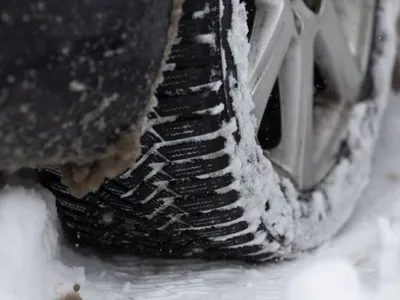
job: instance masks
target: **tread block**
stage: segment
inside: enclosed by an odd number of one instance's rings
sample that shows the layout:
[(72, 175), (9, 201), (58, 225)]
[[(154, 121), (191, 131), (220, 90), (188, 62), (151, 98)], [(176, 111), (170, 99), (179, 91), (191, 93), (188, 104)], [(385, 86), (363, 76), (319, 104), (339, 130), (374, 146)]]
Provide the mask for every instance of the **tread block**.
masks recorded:
[(193, 13), (200, 11), (202, 11), (205, 7), (207, 5), (209, 6), (210, 10), (215, 9), (219, 10), (218, 9), (219, 5), (219, 0), (208, 0), (204, 1), (192, 0), (186, 0), (184, 3), (183, 7), (183, 11), (185, 16), (188, 16), (189, 19), (192, 19)]
[(149, 131), (147, 131), (141, 138), (141, 143), (145, 145), (150, 145), (152, 144), (161, 142), (162, 140), (153, 133)]
[(234, 257), (243, 256), (253, 253), (257, 252), (263, 249), (263, 246), (261, 245), (252, 245), (250, 246), (246, 246), (234, 248), (224, 248), (217, 250), (222, 254), (228, 256)]
[(212, 140), (200, 141), (191, 141), (178, 144), (170, 146), (164, 146), (158, 149), (158, 152), (169, 160), (172, 161), (194, 158), (219, 152), (224, 149), (226, 140), (224, 137), (218, 137)]
[[(218, 83), (227, 84), (222, 72), (223, 67), (221, 46), (226, 28), (220, 28), (220, 0), (185, 0), (177, 41), (173, 46), (168, 62), (169, 66), (164, 73), (164, 81), (157, 90), (158, 105), (149, 115), (149, 127), (142, 137), (142, 154), (135, 166), (127, 166), (127, 171), (122, 176), (106, 181), (99, 191), (87, 195), (82, 199), (73, 198), (61, 183), (58, 170), (45, 169), (38, 172), (42, 181), (57, 196), (57, 207), (64, 231), (74, 243), (94, 247), (98, 250), (113, 253), (124, 253), (178, 258), (184, 256), (253, 259), (251, 254), (261, 250), (260, 245), (244, 245), (254, 240), (257, 232), (266, 232), (266, 228), (260, 226), (256, 232), (241, 233), (250, 225), (243, 217), (244, 209), (234, 205), (240, 198), (239, 192), (230, 188), (235, 179), (228, 169), (233, 155), (226, 152), (226, 138), (217, 134), (224, 122), (234, 116), (227, 90), (222, 85), (217, 91)], [(224, 110), (211, 112), (213, 108), (224, 103)], [(206, 15), (199, 14), (206, 6), (210, 10)], [(228, 13), (229, 0), (222, 0)], [(204, 34), (215, 38), (215, 44), (208, 38)], [(111, 219), (105, 220), (106, 214), (113, 214)], [(224, 239), (236, 233), (236, 236)], [(240, 246), (233, 249), (229, 246)]]
[(185, 230), (186, 233), (194, 235), (201, 238), (218, 237), (235, 233), (237, 233), (244, 230), (248, 228), (248, 223), (244, 221), (240, 221), (240, 222), (233, 224), (225, 226), (211, 226), (204, 229), (200, 229), (196, 230), (191, 229)]
[(233, 177), (230, 173), (225, 175), (218, 177), (203, 179), (196, 179), (188, 181), (172, 181), (168, 183), (168, 189), (174, 192), (178, 195), (183, 196), (191, 196), (200, 195), (215, 194), (215, 190), (222, 189), (220, 188), (226, 187), (235, 181)]
[(178, 34), (181, 38), (190, 37), (194, 35), (208, 34), (213, 33), (213, 23), (215, 22), (215, 18), (219, 16), (217, 11), (210, 11), (210, 13), (204, 15), (204, 17), (200, 19), (200, 18), (196, 19), (190, 18), (190, 15), (188, 14), (185, 15), (185, 22), (180, 22)]
[(206, 197), (194, 197), (196, 196), (188, 197), (179, 197), (174, 199), (174, 205), (189, 213), (193, 213), (200, 212), (208, 210), (221, 208), (232, 204), (236, 202), (239, 198), (239, 193), (233, 190), (226, 193), (213, 195)]
[(176, 179), (192, 177), (213, 173), (224, 169), (228, 167), (230, 163), (230, 158), (227, 154), (214, 159), (210, 159), (202, 160), (198, 159), (184, 163), (172, 163), (167, 165), (163, 167), (163, 171), (170, 175), (171, 177)]
[(187, 215), (182, 217), (181, 220), (189, 224), (194, 227), (202, 227), (212, 225), (223, 224), (238, 219), (243, 216), (243, 208), (237, 207), (229, 210), (215, 210), (210, 212), (193, 214)]
[(200, 118), (190, 120), (178, 121), (171, 123), (156, 125), (152, 128), (166, 141), (169, 141), (183, 139), (206, 134), (212, 133), (218, 130), (222, 125), (222, 117), (218, 116), (211, 116)]
[(164, 117), (173, 116), (188, 115), (193, 114), (197, 112), (215, 107), (223, 102), (222, 90), (220, 88), (220, 92), (208, 91), (198, 94), (184, 96), (178, 97), (172, 97), (167, 100), (169, 101), (164, 101), (165, 99), (159, 97), (159, 103), (155, 110), (159, 116)]
[(191, 44), (187, 45), (174, 45), (172, 48), (171, 53), (167, 62), (169, 64), (173, 64), (175, 69), (176, 70), (180, 69), (195, 68), (202, 68), (207, 67), (211, 65), (217, 67), (220, 59), (217, 51), (208, 44)]
[(246, 233), (248, 234), (241, 235), (228, 239), (219, 241), (211, 240), (210, 239), (209, 243), (211, 246), (211, 248), (221, 248), (225, 247), (241, 245), (249, 242), (253, 241), (255, 237), (254, 233)]
[(170, 71), (164, 71), (164, 80), (158, 88), (159, 92), (165, 92), (165, 90), (177, 90), (185, 88), (189, 86), (195, 87), (205, 85), (215, 81), (216, 75), (217, 69), (210, 67), (205, 68), (201, 68), (180, 70)]

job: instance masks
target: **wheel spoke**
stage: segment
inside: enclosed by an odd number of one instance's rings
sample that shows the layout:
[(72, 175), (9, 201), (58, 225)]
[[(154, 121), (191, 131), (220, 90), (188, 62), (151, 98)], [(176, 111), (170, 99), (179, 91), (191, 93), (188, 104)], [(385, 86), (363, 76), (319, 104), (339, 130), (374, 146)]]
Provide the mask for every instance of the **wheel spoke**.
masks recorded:
[(313, 181), (313, 74), (314, 58), (313, 39), (312, 35), (305, 35), (299, 37), (292, 45), (288, 52), (282, 67), (279, 77), (279, 82), (281, 101), (282, 123), (282, 137), (281, 142), (278, 147), (271, 152), (272, 159), (282, 168), (291, 175), (300, 188), (310, 187)]
[(365, 72), (369, 58), (369, 54), (371, 46), (372, 32), (371, 28), (373, 27), (374, 19), (375, 0), (336, 0), (332, 2), (340, 22), (343, 33), (346, 37), (350, 50), (355, 58), (359, 67)]
[(359, 55), (357, 58), (358, 65), (360, 66), (362, 71), (365, 71), (368, 63), (369, 55), (371, 48), (372, 30), (367, 29), (373, 27), (374, 19), (375, 18), (373, 13), (369, 13), (374, 10), (374, 5), (373, 0), (365, 0), (361, 11), (360, 18), (360, 24), (359, 29), (360, 33), (357, 42), (357, 52)]
[(355, 101), (358, 95), (359, 87), (361, 80), (361, 71), (355, 58), (350, 51), (349, 45), (343, 33), (335, 10), (331, 1), (325, 1), (318, 17), (321, 28), (316, 40), (316, 57), (317, 63), (322, 69), (324, 74), (337, 92), (340, 99), (351, 102)]
[[(317, 182), (323, 178), (333, 163), (347, 119), (349, 109), (357, 99), (365, 70), (364, 65), (369, 56), (369, 38), (372, 33), (373, 6), (370, 6), (374, 0), (362, 0), (350, 3), (346, 0), (326, 0), (256, 0), (258, 12), (256, 15), (252, 34), (249, 58), (249, 84), (255, 105), (254, 113), (257, 121), (259, 142), (270, 159), (285, 176), (289, 176), (301, 190), (310, 188)], [(354, 8), (359, 16), (363, 16), (363, 20), (353, 20)], [(355, 25), (369, 27), (353, 31)], [(342, 16), (341, 11), (351, 10), (347, 15)], [(275, 101), (268, 105), (269, 98)], [(363, 6), (367, 1), (369, 5)]]
[(252, 34), (251, 47), (249, 57), (249, 84), (255, 104), (255, 115), (258, 121), (257, 127), (259, 126), (267, 103), (268, 96), (271, 92), (290, 43), (295, 34), (295, 29), (292, 12), (289, 5), (286, 5), (287, 1), (277, 1), (261, 0), (256, 3), (258, 11), (256, 15)]

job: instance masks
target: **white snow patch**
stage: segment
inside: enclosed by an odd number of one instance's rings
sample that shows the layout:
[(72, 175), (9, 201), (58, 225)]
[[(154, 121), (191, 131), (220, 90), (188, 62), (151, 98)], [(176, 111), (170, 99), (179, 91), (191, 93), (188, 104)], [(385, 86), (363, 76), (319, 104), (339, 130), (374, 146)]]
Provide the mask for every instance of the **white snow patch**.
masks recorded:
[(211, 90), (212, 91), (218, 92), (222, 85), (222, 83), (219, 79), (219, 81), (217, 81), (201, 85), (193, 87), (190, 88), (191, 91), (196, 92), (203, 90), (203, 89), (209, 91)]
[(216, 42), (215, 38), (216, 38), (214, 33), (206, 33), (208, 34), (204, 34), (198, 35), (195, 37), (195, 40), (199, 43), (208, 44), (215, 49), (216, 47)]
[(391, 226), (387, 219), (380, 219), (379, 223), (381, 243), (381, 248), (380, 259), (378, 265), (378, 285), (374, 288), (362, 281), (356, 268), (349, 260), (341, 257), (320, 260), (316, 260), (309, 264), (297, 275), (291, 281), (287, 289), (283, 291), (283, 299), (288, 300), (393, 300), (398, 299), (400, 292), (400, 225)]
[(40, 300), (55, 299), (61, 297), (63, 293), (72, 290), (73, 282), (65, 282), (64, 275), (71, 272), (76, 281), (83, 281), (84, 278), (79, 270), (73, 270), (56, 261), (59, 251), (58, 235), (54, 218), (57, 214), (43, 199), (37, 192), (20, 188), (7, 188), (0, 193), (0, 300)]
[(40, 299), (45, 292), (46, 282), (45, 274), (42, 271), (42, 267), (50, 257), (54, 256), (54, 245), (49, 241), (54, 241), (54, 230), (45, 230), (45, 225), (47, 218), (47, 212), (45, 203), (39, 199), (32, 193), (28, 193), (22, 190), (14, 192), (3, 192), (0, 196), (0, 246), (0, 266), (0, 299)]
[(174, 71), (176, 67), (176, 63), (166, 63), (163, 67), (163, 71)]
[(202, 9), (204, 10), (197, 11), (193, 13), (193, 19), (203, 19), (206, 15), (210, 13), (210, 11), (211, 11), (208, 3), (206, 3), (204, 8)]
[(75, 92), (82, 92), (87, 90), (87, 86), (84, 83), (74, 80), (69, 83), (69, 87), (70, 91)]
[(343, 259), (330, 259), (322, 262), (311, 264), (305, 268), (305, 270), (294, 278), (289, 285), (288, 289), (284, 293), (284, 299), (287, 300), (339, 300), (358, 300), (363, 299), (361, 284), (360, 284), (357, 272), (354, 267), (350, 263)]

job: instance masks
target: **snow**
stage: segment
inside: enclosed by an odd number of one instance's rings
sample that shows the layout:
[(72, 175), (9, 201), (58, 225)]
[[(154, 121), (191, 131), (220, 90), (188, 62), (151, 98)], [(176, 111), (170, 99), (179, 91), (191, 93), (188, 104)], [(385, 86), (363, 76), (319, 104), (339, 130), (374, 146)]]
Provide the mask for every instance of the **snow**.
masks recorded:
[[(292, 300), (315, 299), (336, 299), (351, 300), (356, 299), (365, 300), (369, 299), (384, 300), (397, 299), (400, 292), (400, 171), (400, 159), (398, 155), (400, 143), (395, 137), (400, 134), (400, 97), (393, 97), (384, 119), (384, 124), (375, 157), (372, 181), (365, 193), (367, 195), (364, 202), (360, 203), (353, 218), (344, 231), (329, 245), (318, 251), (310, 259), (305, 269), (294, 276), (285, 295), (285, 299)], [(320, 288), (324, 287), (330, 292), (322, 294)]]
[[(55, 217), (54, 198), (41, 188), (7, 187), (0, 193), (0, 300), (67, 300), (67, 293), (72, 292), (75, 284), (80, 284), (80, 294), (84, 300), (153, 299), (164, 300), (198, 300), (202, 299), (235, 300), (331, 300), (386, 300), (397, 299), (400, 292), (400, 159), (398, 155), (400, 143), (400, 96), (392, 97), (383, 120), (383, 126), (374, 158), (371, 181), (348, 224), (333, 241), (314, 251), (302, 254), (297, 259), (277, 262), (258, 266), (229, 262), (219, 262), (155, 260), (127, 257), (101, 258), (67, 245), (60, 234), (59, 225)], [(269, 162), (265, 159), (261, 165), (269, 167), (256, 171), (267, 177), (251, 182), (272, 199), (280, 199), (279, 192), (268, 186), (262, 186), (265, 179), (278, 182), (278, 178), (270, 170)], [(273, 233), (289, 235), (295, 224), (277, 222)], [(235, 168), (254, 180), (253, 172), (239, 162)], [(271, 214), (277, 214), (283, 208), (276, 203), (271, 203)], [(247, 199), (254, 200), (256, 195), (249, 182)], [(316, 193), (314, 205), (323, 206), (321, 194)], [(384, 74), (388, 65), (379, 64), (376, 74)], [(294, 204), (290, 204), (283, 213), (291, 215)], [(252, 124), (245, 124), (239, 117), (239, 123), (250, 131)], [(244, 156), (249, 148), (244, 145), (238, 152)], [(236, 124), (232, 121), (222, 130), (232, 129)], [(236, 49), (243, 55), (248, 49)], [(273, 220), (273, 215), (265, 215), (265, 219)], [(246, 95), (237, 95), (238, 99), (246, 99)], [(354, 130), (363, 130), (363, 127), (353, 126)], [(112, 219), (112, 215), (106, 215), (105, 221)], [(275, 250), (279, 245), (271, 244), (271, 249)], [(266, 204), (258, 200), (259, 208)], [(288, 188), (287, 193), (295, 193)], [(376, 79), (387, 81), (384, 77)]]
[(100, 259), (88, 253), (77, 252), (76, 248), (67, 246), (59, 234), (58, 224), (54, 218), (54, 199), (44, 190), (13, 187), (4, 189), (0, 194), (0, 244), (8, 247), (0, 247), (0, 300), (59, 300), (77, 284), (81, 286), (80, 294), (84, 300), (143, 299), (188, 300), (213, 299), (224, 300), (328, 300), (332, 299), (351, 300), (394, 300), (400, 293), (400, 161), (398, 154), (400, 142), (400, 96), (392, 98), (383, 120), (383, 126), (375, 155), (371, 182), (356, 210), (353, 218), (337, 238), (320, 249), (295, 260), (256, 266), (235, 263), (190, 261), (155, 260), (121, 257), (110, 259)]
[(304, 271), (291, 281), (288, 288), (284, 293), (284, 299), (291, 300), (301, 300), (299, 299), (316, 300), (322, 299), (329, 300), (346, 299), (361, 300), (363, 291), (360, 284), (357, 272), (351, 264), (345, 260), (341, 259), (331, 259), (307, 266)]
[(215, 39), (215, 34), (213, 33), (209, 33), (205, 34), (202, 34), (195, 37), (195, 40), (200, 43), (206, 44), (210, 44), (214, 49), (216, 48)]
[(386, 300), (397, 299), (400, 292), (400, 231), (396, 231), (386, 218), (379, 219), (380, 239), (380, 245), (381, 247), (378, 264), (376, 266), (376, 276), (377, 284), (373, 289), (361, 280), (359, 272), (349, 259), (338, 257), (327, 259), (316, 260), (308, 265), (291, 280), (287, 289), (283, 293), (283, 300), (334, 300), (338, 299), (347, 300)]
[[(254, 144), (255, 128), (251, 122), (253, 105), (247, 81), (249, 47), (246, 43), (247, 31), (245, 5), (238, 0), (232, 0), (233, 20), (228, 39), (236, 65), (238, 65), (238, 79), (230, 77), (231, 94), (242, 139), (238, 145), (227, 135), (228, 144), (227, 148), (234, 148), (234, 154), (241, 162), (240, 168), (231, 172), (240, 182), (241, 200), (238, 204), (245, 209), (244, 218), (254, 220), (252, 226), (256, 228), (261, 220), (274, 239), (270, 242), (265, 241), (263, 251), (283, 258), (298, 256), (303, 251), (315, 248), (327, 241), (340, 230), (353, 212), (357, 202), (368, 183), (370, 171), (370, 161), (379, 128), (379, 123), (390, 93), (391, 71), (394, 61), (397, 35), (395, 25), (399, 10), (399, 1), (384, 0), (380, 2), (378, 33), (380, 45), (373, 56), (373, 75), (376, 86), (375, 98), (358, 103), (351, 109), (349, 123), (342, 138), (351, 150), (351, 159), (341, 159), (334, 167), (320, 185), (307, 196), (305, 201), (300, 200), (302, 195), (297, 192), (291, 181), (277, 175), (270, 161), (266, 159), (261, 148)], [(270, 209), (265, 211), (266, 204)]]
[[(250, 49), (247, 39), (248, 30), (247, 26), (245, 5), (237, 0), (232, 0), (232, 7), (233, 14), (232, 28), (228, 34), (228, 39), (234, 60), (238, 68), (237, 81), (232, 75), (229, 79), (231, 90), (231, 96), (241, 137), (238, 145), (233, 136), (226, 135), (227, 144), (226, 148), (241, 162), (230, 172), (240, 183), (241, 199), (236, 203), (244, 209), (243, 219), (252, 220), (249, 227), (253, 230), (257, 229), (262, 221), (274, 238), (269, 241), (264, 239), (262, 252), (251, 254), (255, 255), (269, 253), (284, 255), (285, 249), (280, 249), (282, 245), (276, 241), (282, 241), (283, 246), (287, 246), (293, 239), (294, 224), (293, 215), (293, 209), (286, 200), (280, 188), (279, 178), (270, 161), (265, 157), (262, 148), (254, 143), (255, 129), (255, 124), (252, 112), (254, 105), (247, 83), (248, 75), (248, 56)], [(269, 210), (264, 210), (268, 202)]]
[[(13, 192), (3, 192), (1, 196), (2, 200), (0, 204), (0, 218), (1, 222), (0, 231), (0, 245), (7, 245), (0, 248), (0, 256), (2, 259), (2, 267), (0, 270), (0, 283), (1, 285), (0, 298), (5, 299), (12, 297), (14, 299), (24, 299), (30, 297), (31, 294), (41, 296), (45, 287), (45, 280), (43, 275), (40, 270), (43, 265), (46, 261), (47, 256), (50, 255), (53, 249), (47, 249), (41, 244), (52, 234), (51, 227), (45, 232), (47, 215), (45, 204), (41, 199), (21, 190)], [(32, 299), (40, 299), (33, 295)]]
[(400, 292), (400, 160), (398, 153), (400, 142), (396, 137), (400, 132), (400, 97), (393, 98), (384, 119), (384, 125), (374, 161), (374, 175), (363, 202), (359, 206), (352, 220), (341, 234), (331, 243), (312, 253), (306, 254), (300, 259), (261, 266), (254, 266), (223, 262), (208, 263), (195, 261), (154, 260), (120, 257), (110, 260), (100, 259), (87, 253), (79, 253), (73, 248), (67, 246), (58, 234), (58, 225), (54, 217), (53, 197), (39, 189), (34, 190), (20, 187), (5, 188), (0, 195), (0, 245), (8, 245), (0, 249), (0, 300), (59, 300), (77, 284), (81, 286), (80, 294), (84, 300), (143, 299), (175, 299), (196, 300), (208, 298), (212, 300), (241, 300), (245, 299), (260, 300), (395, 300)]
[(206, 3), (204, 9), (199, 11), (197, 11), (193, 13), (193, 19), (203, 19), (206, 15), (210, 13), (210, 11), (211, 11), (208, 3)]
[[(33, 190), (21, 188), (12, 188), (6, 187), (0, 194), (0, 291), (0, 300), (33, 300), (54, 299), (57, 294), (57, 284), (63, 282), (63, 272), (69, 269), (56, 260), (59, 251), (58, 234), (55, 217), (55, 212), (51, 202), (45, 202), (43, 193), (39, 194)], [(60, 288), (57, 295), (61, 298), (69, 290)]]
[(87, 86), (85, 84), (75, 80), (74, 80), (69, 83), (69, 89), (73, 92), (82, 92), (87, 90)]

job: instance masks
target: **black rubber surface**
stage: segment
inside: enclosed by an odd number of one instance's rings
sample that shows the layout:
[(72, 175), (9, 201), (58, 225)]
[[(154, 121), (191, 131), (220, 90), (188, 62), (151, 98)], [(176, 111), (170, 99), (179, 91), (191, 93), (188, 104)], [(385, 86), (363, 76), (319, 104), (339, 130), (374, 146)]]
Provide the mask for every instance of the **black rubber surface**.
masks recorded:
[[(228, 31), (232, 23), (232, 0), (221, 0), (224, 10), (220, 11), (220, 0), (185, 0), (184, 14), (180, 24), (179, 35), (168, 62), (168, 70), (164, 72), (165, 80), (157, 91), (158, 105), (149, 115), (148, 127), (142, 138), (142, 156), (134, 167), (118, 178), (107, 180), (98, 192), (89, 194), (82, 199), (74, 199), (60, 182), (59, 173), (51, 169), (40, 170), (39, 175), (44, 186), (48, 188), (56, 195), (59, 215), (67, 237), (81, 247), (91, 247), (106, 253), (123, 253), (167, 257), (197, 257), (211, 259), (237, 259), (249, 261), (258, 261), (276, 257), (277, 253), (269, 253), (264, 245), (283, 241), (278, 238), (274, 239), (262, 221), (258, 228), (249, 228), (250, 221), (244, 215), (244, 211), (239, 202), (241, 195), (232, 183), (236, 180), (230, 172), (229, 166), (233, 158), (225, 148), (226, 136), (220, 132), (234, 116), (228, 81), (229, 76), (236, 77), (236, 69), (228, 41)], [(210, 12), (202, 17), (194, 18), (194, 12), (202, 11), (207, 6)], [(223, 72), (223, 55), (226, 60), (227, 72)], [(233, 132), (234, 137), (239, 140), (239, 132)], [(342, 147), (340, 156), (344, 155), (346, 147)], [(266, 238), (260, 242), (260, 233)], [(216, 43), (204, 43), (211, 40)]]
[[(223, 1), (225, 9), (222, 19), (218, 0), (187, 0), (184, 5), (184, 11), (177, 38), (181, 41), (174, 46), (168, 62), (175, 69), (164, 72), (165, 80), (158, 90), (157, 96), (159, 104), (149, 116), (149, 128), (142, 138), (143, 148), (141, 157), (135, 167), (119, 178), (107, 181), (98, 192), (79, 200), (71, 197), (60, 183), (57, 171), (41, 170), (39, 174), (44, 185), (57, 195), (58, 210), (65, 232), (72, 242), (81, 246), (91, 246), (106, 252), (123, 252), (154, 256), (177, 257), (192, 256), (210, 258), (241, 258), (245, 255), (259, 251), (261, 246), (239, 246), (254, 239), (256, 232), (242, 232), (248, 228), (248, 222), (242, 219), (243, 209), (234, 205), (239, 199), (239, 192), (229, 187), (235, 179), (227, 170), (232, 159), (225, 151), (225, 138), (218, 132), (233, 115), (229, 93), (222, 70), (221, 44), (224, 44), (229, 72), (234, 72), (233, 58), (229, 52), (227, 37), (231, 22), (231, 0)], [(201, 42), (200, 35), (213, 35), (215, 44)], [(193, 18), (194, 13), (202, 10), (207, 5), (210, 11), (201, 18)], [(231, 234), (232, 238), (214, 239)], [(225, 248), (234, 245), (239, 247), (231, 249)], [(266, 228), (258, 228), (264, 232)]]
[(0, 170), (15, 166), (41, 166), (68, 158), (72, 161), (86, 156), (93, 157), (104, 152), (106, 147), (116, 141), (123, 132), (140, 117), (149, 99), (150, 91), (160, 66), (166, 44), (173, 0), (136, 0), (132, 1), (80, 0), (63, 1), (59, 0), (12, 0), (0, 0), (0, 140)]

